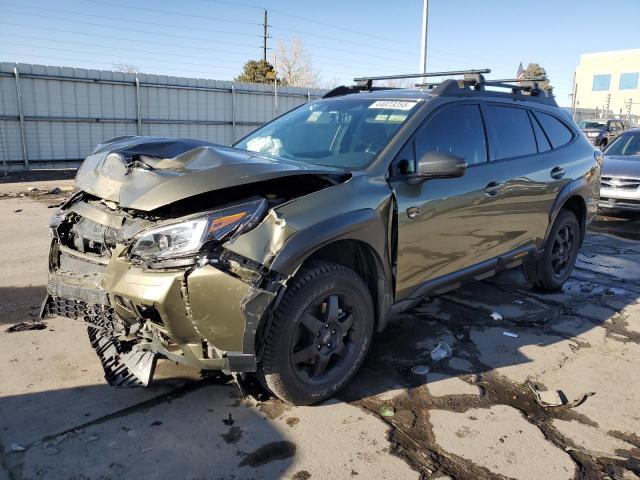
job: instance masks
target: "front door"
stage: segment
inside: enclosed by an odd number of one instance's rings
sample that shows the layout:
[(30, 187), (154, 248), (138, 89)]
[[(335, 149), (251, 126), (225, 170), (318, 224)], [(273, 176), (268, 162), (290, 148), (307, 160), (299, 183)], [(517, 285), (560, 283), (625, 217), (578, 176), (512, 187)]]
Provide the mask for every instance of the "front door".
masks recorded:
[[(416, 287), (425, 282), (482, 262), (502, 253), (502, 234), (493, 227), (495, 220), (494, 202), (500, 198), (500, 187), (502, 183), (502, 166), (488, 162), (486, 134), (479, 104), (464, 102), (443, 107), (430, 116), (399, 154), (392, 168), (391, 185), (395, 192), (398, 208), (398, 252), (396, 278), (396, 300), (404, 298)], [(411, 172), (416, 160), (429, 151), (445, 152), (464, 158), (468, 166), (465, 175), (459, 178), (435, 179), (412, 185), (406, 182), (402, 174)]]

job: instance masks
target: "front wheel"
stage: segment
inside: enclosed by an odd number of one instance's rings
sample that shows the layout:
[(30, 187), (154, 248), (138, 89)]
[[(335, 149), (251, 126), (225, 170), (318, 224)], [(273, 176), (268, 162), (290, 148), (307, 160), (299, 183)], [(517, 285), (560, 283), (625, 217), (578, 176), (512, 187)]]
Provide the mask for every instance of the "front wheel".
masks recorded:
[(539, 260), (527, 260), (523, 266), (523, 273), (526, 280), (534, 286), (544, 290), (551, 291), (559, 290), (570, 276), (576, 261), (581, 239), (581, 231), (579, 223), (574, 213), (568, 210), (561, 210), (552, 228), (545, 247), (544, 253)]
[(265, 385), (277, 396), (284, 401), (298, 405), (307, 405), (321, 401), (335, 394), (347, 384), (356, 373), (367, 353), (373, 332), (374, 314), (371, 296), (363, 280), (352, 270), (341, 265), (327, 262), (313, 262), (293, 279), (274, 314), (272, 325), (264, 340), (265, 344), (261, 367)]

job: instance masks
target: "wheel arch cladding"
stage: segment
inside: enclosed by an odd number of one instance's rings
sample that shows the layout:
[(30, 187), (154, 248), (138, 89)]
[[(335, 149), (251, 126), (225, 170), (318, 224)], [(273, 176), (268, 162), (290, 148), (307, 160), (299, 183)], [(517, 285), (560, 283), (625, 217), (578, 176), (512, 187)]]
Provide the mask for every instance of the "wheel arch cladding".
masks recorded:
[(550, 233), (554, 223), (560, 211), (564, 209), (571, 211), (576, 215), (580, 226), (580, 232), (581, 236), (580, 245), (585, 238), (587, 219), (587, 204), (584, 196), (589, 196), (589, 186), (585, 179), (578, 179), (570, 183), (567, 183), (560, 191), (555, 201), (552, 209), (550, 213), (550, 219), (548, 228), (545, 237), (545, 244)]
[(309, 261), (322, 259), (344, 265), (353, 270), (361, 276), (370, 290), (375, 309), (377, 330), (384, 329), (392, 301), (392, 276), (387, 241), (387, 220), (376, 209), (362, 209), (343, 214), (321, 222), (292, 236), (275, 258), (271, 268), (286, 275), (293, 275)]

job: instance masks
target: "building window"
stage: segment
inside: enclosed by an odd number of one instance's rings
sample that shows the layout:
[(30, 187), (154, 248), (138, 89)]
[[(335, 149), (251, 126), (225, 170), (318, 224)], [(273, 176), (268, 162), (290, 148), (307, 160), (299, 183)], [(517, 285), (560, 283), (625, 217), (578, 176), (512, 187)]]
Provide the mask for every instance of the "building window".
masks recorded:
[(639, 75), (638, 71), (633, 73), (624, 73), (620, 74), (619, 87), (620, 90), (632, 89), (636, 89), (638, 86)]
[(609, 90), (610, 86), (611, 76), (610, 74), (598, 74), (593, 76), (593, 82), (592, 91), (604, 91)]

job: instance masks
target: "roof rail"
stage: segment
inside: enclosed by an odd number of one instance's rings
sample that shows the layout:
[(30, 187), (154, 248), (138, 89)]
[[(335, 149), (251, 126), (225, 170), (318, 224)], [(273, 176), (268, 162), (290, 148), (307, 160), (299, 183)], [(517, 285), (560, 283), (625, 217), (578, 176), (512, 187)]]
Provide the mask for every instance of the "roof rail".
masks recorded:
[[(439, 84), (433, 84), (415, 85), (418, 86), (428, 86), (433, 89), (428, 93), (438, 96), (472, 96), (478, 92), (482, 92), (482, 95), (488, 96), (503, 97), (508, 96), (515, 99), (534, 101), (554, 106), (557, 106), (554, 97), (539, 87), (538, 81), (546, 81), (547, 77), (538, 77), (529, 79), (499, 80), (488, 80), (471, 78), (467, 78), (460, 80), (447, 79)], [(486, 90), (486, 87), (510, 88), (510, 92), (490, 91)]]

